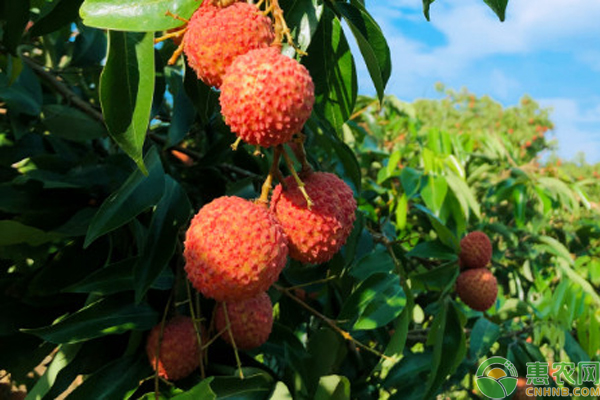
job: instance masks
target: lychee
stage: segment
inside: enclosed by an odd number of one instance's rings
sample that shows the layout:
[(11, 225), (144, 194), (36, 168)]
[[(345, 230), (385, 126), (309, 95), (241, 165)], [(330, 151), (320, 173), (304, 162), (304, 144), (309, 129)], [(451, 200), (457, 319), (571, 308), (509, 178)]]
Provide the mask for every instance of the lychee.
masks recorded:
[(184, 50), (189, 64), (201, 80), (210, 86), (220, 87), (225, 71), (237, 57), (251, 50), (269, 46), (274, 40), (274, 33), (271, 20), (262, 14), (256, 6), (245, 2), (233, 4), (222, 9), (209, 4), (201, 6), (192, 17), (189, 22), (184, 41)]
[(528, 396), (527, 393), (527, 388), (531, 388), (535, 387), (531, 384), (527, 384), (527, 379), (523, 377), (519, 377), (517, 383), (517, 387), (515, 392), (512, 398), (512, 400), (532, 400), (536, 399), (536, 396)]
[(200, 354), (200, 347), (198, 343), (196, 331), (192, 319), (185, 316), (176, 316), (166, 323), (163, 330), (162, 339), (159, 353), (159, 340), (161, 328), (161, 324), (156, 325), (151, 331), (147, 339), (146, 348), (147, 355), (152, 368), (156, 370), (157, 356), (158, 355), (158, 375), (169, 380), (177, 380), (188, 376), (199, 366)]
[(330, 260), (341, 248), (352, 230), (355, 219), (356, 202), (351, 189), (344, 181), (332, 173), (322, 172), (312, 172), (302, 177), (305, 185), (305, 189), (313, 204), (309, 210), (306, 200), (292, 176), (285, 179), (286, 189), (279, 185), (274, 189), (271, 201), (271, 209), (288, 237), (290, 257), (296, 260), (306, 263), (323, 263)]
[(477, 230), (466, 235), (460, 242), (460, 249), (459, 260), (460, 266), (464, 269), (468, 269), (485, 268), (490, 263), (492, 256), (492, 245), (488, 236), (483, 232)]
[(188, 278), (195, 288), (205, 296), (220, 301), (236, 301), (249, 298), (267, 290), (270, 285), (275, 282), (285, 265), (288, 252), (287, 240), (281, 227), (266, 206), (237, 197), (220, 197), (201, 208), (192, 221), (186, 235), (184, 255), (186, 262), (185, 268)]
[(284, 55), (275, 47), (252, 50), (236, 59), (227, 70), (221, 88), (220, 102), (225, 122), (237, 136), (249, 144), (269, 147), (288, 142), (295, 133), (299, 133), (311, 113), (314, 102), (314, 85), (308, 70), (295, 60)]
[[(227, 302), (226, 307), (230, 323), (231, 333), (234, 339), (236, 347), (243, 350), (247, 350), (258, 347), (267, 341), (272, 329), (273, 321), (273, 309), (271, 301), (267, 294), (264, 291), (255, 297), (237, 302)], [(231, 339), (229, 333), (226, 329), (227, 325), (223, 304), (218, 302), (215, 317), (215, 325), (218, 332), (224, 331), (221, 336), (226, 342), (231, 343)]]
[(488, 309), (495, 303), (497, 296), (497, 281), (492, 272), (485, 268), (480, 268), (476, 269), (469, 269), (461, 272), (456, 282), (456, 291), (461, 300), (468, 306), (474, 310), (479, 311), (484, 311)]

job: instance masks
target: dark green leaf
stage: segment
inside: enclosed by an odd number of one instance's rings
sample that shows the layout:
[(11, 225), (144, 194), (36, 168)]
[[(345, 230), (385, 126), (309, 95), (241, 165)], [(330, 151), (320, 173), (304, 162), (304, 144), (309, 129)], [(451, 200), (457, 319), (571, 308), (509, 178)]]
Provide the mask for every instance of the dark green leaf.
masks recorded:
[(42, 10), (43, 13), (37, 21), (35, 22), (30, 31), (32, 36), (41, 36), (57, 30), (63, 27), (67, 24), (76, 20), (79, 15), (79, 8), (83, 2), (83, 0), (57, 0), (47, 5), (47, 10)]
[(448, 247), (453, 249), (456, 253), (460, 252), (460, 241), (452, 231), (444, 225), (442, 221), (429, 210), (425, 207), (419, 204), (415, 204), (414, 207), (424, 213), (429, 219), (441, 242)]
[(201, 3), (197, 0), (156, 0), (152, 1), (144, 0), (85, 0), (80, 10), (81, 17), (86, 25), (99, 28), (124, 31), (147, 32), (167, 30), (182, 25), (181, 21), (165, 14), (169, 11), (188, 20)]
[(0, 221), (0, 246), (6, 246), (25, 243), (32, 246), (37, 246), (57, 239), (59, 236), (52, 233), (48, 233), (36, 228), (28, 226), (16, 221), (8, 220)]
[(54, 343), (72, 343), (79, 342), (110, 334), (118, 334), (132, 330), (148, 330), (158, 322), (158, 314), (147, 304), (134, 305), (128, 296), (114, 296), (107, 298), (103, 298), (86, 306), (73, 314), (61, 319), (49, 326), (33, 329), (24, 329), (23, 331), (40, 337), (47, 341)]
[(84, 279), (64, 289), (63, 292), (84, 293), (94, 293), (103, 295), (107, 295), (120, 292), (134, 289), (133, 272), (133, 268), (137, 261), (137, 258), (129, 258), (106, 266), (89, 275)]
[(448, 375), (452, 373), (462, 361), (466, 352), (465, 337), (459, 313), (453, 302), (445, 301), (437, 313), (432, 323), (432, 327), (428, 337), (428, 344), (433, 344), (433, 361), (431, 367), (431, 372), (426, 387), (424, 398), (426, 399), (433, 398)]
[(430, 5), (436, 0), (423, 0), (423, 11), (425, 18), (426, 16), (427, 21), (430, 21)]
[(46, 105), (42, 107), (43, 116), (42, 120), (52, 135), (70, 140), (82, 142), (94, 139), (100, 138), (106, 135), (106, 128), (99, 122), (93, 119), (86, 114), (78, 110), (68, 106), (54, 104), (52, 105)]
[(386, 325), (400, 315), (406, 303), (406, 296), (400, 284), (399, 276), (393, 274), (385, 274), (381, 273), (372, 275), (358, 286), (344, 303), (338, 319), (345, 321), (352, 325), (352, 329), (357, 330), (365, 330), (374, 329)]
[(127, 356), (114, 361), (95, 373), (87, 377), (82, 384), (73, 391), (69, 396), (70, 400), (110, 399), (123, 398), (123, 394), (129, 390), (136, 388), (141, 380), (149, 375), (151, 370), (145, 354), (137, 357)]
[(334, 5), (335, 9), (345, 18), (350, 28), (356, 39), (376, 89), (380, 102), (383, 101), (384, 90), (391, 73), (391, 57), (389, 48), (385, 38), (379, 26), (366, 10), (363, 6), (346, 3), (336, 2)]
[(175, 246), (178, 240), (179, 229), (188, 222), (191, 212), (191, 205), (185, 192), (179, 184), (168, 175), (165, 180), (165, 188), (163, 197), (157, 206), (152, 218), (145, 243), (139, 260), (134, 270), (134, 280), (136, 287), (136, 301), (139, 302), (167, 265), (175, 251)]
[[(0, 81), (0, 98), (6, 102), (8, 109), (17, 114), (21, 113), (29, 115), (36, 116), (41, 112), (42, 96), (42, 90), (39, 80), (33, 71), (25, 64), (21, 72), (15, 82), (9, 86)], [(18, 139), (20, 137), (15, 133)]]
[(428, 258), (438, 259), (445, 260), (457, 260), (457, 254), (453, 250), (442, 243), (439, 240), (434, 241), (422, 242), (418, 244), (406, 254), (407, 257)]
[(211, 383), (211, 388), (217, 395), (217, 399), (261, 400), (262, 400), (272, 391), (273, 383), (273, 378), (265, 372), (257, 369), (251, 369), (249, 374), (246, 368), (245, 378), (241, 379), (236, 376), (217, 376)]
[(315, 84), (315, 110), (321, 114), (334, 128), (338, 132), (349, 117), (354, 107), (357, 94), (357, 80), (355, 64), (351, 52), (340, 23), (332, 11), (326, 9), (320, 23), (314, 39), (308, 50), (308, 56), (303, 60), (309, 70)]
[(505, 18), (505, 13), (508, 2), (508, 0), (484, 0), (484, 1), (496, 14), (499, 17), (500, 21), (504, 22)]
[(107, 60), (100, 81), (100, 99), (104, 116), (110, 135), (119, 145), (138, 165), (145, 174), (146, 170), (142, 158), (143, 146), (149, 121), (155, 81), (153, 35), (149, 33), (133, 33), (109, 31), (109, 48)]
[(216, 394), (211, 390), (210, 383), (213, 381), (214, 377), (208, 377), (192, 388), (184, 393), (176, 396), (172, 397), (173, 400), (195, 400), (199, 399), (206, 400), (216, 400), (217, 398)]
[(491, 347), (500, 336), (500, 327), (492, 322), (484, 318), (479, 318), (473, 327), (470, 337), (470, 343), (469, 356), (473, 362), (477, 362), (481, 357), (485, 356)]
[(414, 281), (415, 287), (423, 288), (428, 291), (435, 290), (443, 291), (445, 289), (454, 284), (455, 280), (459, 273), (459, 269), (456, 263), (448, 263), (419, 274), (411, 275), (411, 279)]
[(16, 54), (16, 50), (17, 46), (21, 40), (23, 32), (29, 20), (30, 0), (4, 0), (4, 10), (2, 10), (4, 14), (0, 19), (6, 20), (6, 24), (3, 27), (3, 34), (2, 41), (4, 45), (12, 54)]
[(378, 273), (389, 273), (393, 272), (395, 267), (394, 262), (389, 253), (384, 247), (381, 246), (370, 252), (358, 260), (355, 265), (351, 268), (350, 273), (351, 275), (361, 281), (366, 279), (372, 275)]
[(196, 74), (186, 62), (186, 68), (183, 82), (186, 94), (193, 104), (203, 124), (207, 125), (218, 103), (219, 93), (208, 86), (198, 79)]
[(145, 160), (149, 170), (148, 176), (144, 176), (139, 170), (134, 171), (124, 184), (114, 193), (106, 199), (92, 220), (88, 229), (84, 246), (86, 247), (97, 238), (129, 222), (139, 214), (150, 207), (156, 204), (162, 196), (164, 189), (164, 173), (160, 159), (156, 149), (153, 148), (147, 155)]
[(54, 384), (58, 374), (72, 362), (81, 348), (81, 344), (69, 344), (60, 346), (56, 354), (48, 366), (41, 378), (36, 382), (35, 386), (28, 391), (28, 396), (33, 399), (41, 399), (50, 391)]

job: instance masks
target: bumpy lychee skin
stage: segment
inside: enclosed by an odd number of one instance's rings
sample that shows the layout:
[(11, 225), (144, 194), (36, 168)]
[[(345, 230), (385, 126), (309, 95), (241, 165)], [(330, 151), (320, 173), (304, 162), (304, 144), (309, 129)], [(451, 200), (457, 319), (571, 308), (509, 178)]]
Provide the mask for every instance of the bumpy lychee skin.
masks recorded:
[(288, 142), (294, 134), (299, 132), (311, 114), (314, 101), (314, 84), (308, 70), (296, 61), (280, 53), (279, 48), (271, 48), (253, 50), (237, 58), (226, 71), (221, 88), (220, 102), (225, 122), (237, 136), (249, 144), (269, 147)]
[(185, 268), (188, 278), (195, 288), (205, 296), (220, 301), (237, 301), (249, 298), (267, 290), (270, 285), (275, 282), (285, 265), (288, 252), (287, 241), (282, 229), (268, 208), (238, 197), (219, 197), (203, 207), (194, 217), (186, 234), (184, 254), (186, 262)]
[[(273, 309), (271, 301), (268, 295), (264, 292), (252, 298), (238, 302), (227, 302), (226, 306), (230, 322), (231, 332), (236, 345), (239, 349), (246, 350), (252, 349), (260, 346), (267, 341), (271, 332), (273, 323)], [(223, 304), (218, 302), (215, 317), (215, 324), (217, 331), (222, 332), (227, 326)], [(227, 330), (220, 336), (227, 342), (231, 344), (231, 339)]]
[(459, 262), (462, 269), (470, 269), (485, 268), (490, 263), (492, 256), (492, 245), (488, 236), (483, 232), (479, 231), (475, 231), (468, 234), (461, 240), (460, 244), (461, 250), (459, 256)]
[(456, 284), (456, 291), (458, 295), (464, 303), (474, 310), (479, 311), (484, 311), (490, 308), (496, 301), (498, 291), (497, 286), (497, 281), (492, 272), (485, 268), (469, 269), (461, 273), (457, 279)]
[(270, 19), (262, 14), (255, 5), (242, 2), (233, 4), (222, 9), (211, 5), (201, 6), (192, 17), (188, 25), (184, 41), (184, 50), (189, 64), (201, 80), (210, 86), (220, 87), (226, 70), (237, 57), (251, 50), (269, 46), (274, 41), (274, 33)]
[(280, 223), (289, 240), (289, 250), (291, 258), (306, 263), (323, 263), (329, 261), (341, 248), (352, 230), (355, 219), (356, 202), (351, 189), (345, 182), (332, 173), (320, 172), (315, 172), (303, 177), (306, 191), (314, 204), (309, 210), (305, 199), (293, 177), (286, 178), (286, 190), (279, 184), (274, 190), (271, 202), (271, 209)]
[(154, 370), (156, 367), (156, 359), (158, 354), (158, 375), (169, 380), (178, 380), (186, 377), (192, 373), (199, 365), (199, 356), (200, 350), (195, 329), (191, 318), (184, 316), (176, 316), (165, 324), (159, 353), (158, 346), (161, 327), (161, 324), (156, 325), (151, 331), (147, 339), (146, 350), (149, 361)]

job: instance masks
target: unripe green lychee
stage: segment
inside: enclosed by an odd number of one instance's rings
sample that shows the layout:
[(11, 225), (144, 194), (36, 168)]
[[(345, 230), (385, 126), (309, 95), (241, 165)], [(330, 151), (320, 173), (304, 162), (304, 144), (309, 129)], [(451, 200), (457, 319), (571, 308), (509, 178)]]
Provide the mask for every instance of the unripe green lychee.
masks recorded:
[(330, 260), (341, 248), (352, 230), (355, 219), (356, 202), (351, 189), (344, 181), (332, 173), (320, 172), (313, 172), (302, 177), (308, 195), (314, 204), (309, 209), (305, 198), (299, 189), (295, 180), (291, 177), (285, 178), (286, 190), (279, 184), (274, 190), (271, 201), (271, 209), (280, 223), (289, 240), (289, 250), (291, 258), (306, 263), (322, 263)]
[(299, 133), (312, 111), (314, 100), (314, 85), (308, 70), (296, 61), (280, 53), (279, 48), (272, 47), (263, 49), (252, 50), (236, 59), (227, 70), (221, 88), (220, 102), (225, 122), (238, 137), (250, 144), (268, 147), (288, 142), (295, 133)]
[(492, 256), (492, 245), (488, 236), (483, 232), (479, 231), (475, 231), (468, 234), (461, 240), (460, 245), (459, 263), (462, 269), (474, 269), (487, 267), (491, 260)]
[(220, 87), (225, 71), (237, 57), (246, 53), (251, 50), (269, 46), (274, 41), (274, 33), (271, 21), (268, 17), (264, 16), (256, 6), (242, 1), (221, 9), (212, 5), (201, 6), (192, 17), (189, 22), (184, 41), (184, 51), (187, 57), (189, 65), (193, 68), (199, 78), (209, 86)]
[(456, 291), (461, 300), (468, 306), (474, 310), (479, 311), (484, 311), (490, 308), (496, 301), (498, 291), (497, 286), (497, 281), (491, 271), (486, 268), (479, 268), (477, 269), (469, 269), (461, 272), (456, 282)]
[(267, 207), (238, 197), (220, 197), (201, 208), (192, 221), (186, 235), (184, 254), (186, 262), (185, 268), (188, 278), (195, 288), (205, 296), (220, 301), (237, 301), (249, 298), (267, 290), (269, 286), (275, 282), (286, 263), (288, 251), (287, 240), (281, 227)]
[(188, 376), (199, 366), (200, 354), (200, 348), (192, 319), (185, 316), (177, 316), (165, 323), (159, 353), (159, 340), (161, 328), (161, 324), (156, 325), (151, 331), (147, 339), (146, 350), (150, 364), (155, 370), (158, 353), (158, 375), (169, 380), (177, 380)]
[[(231, 333), (234, 339), (236, 347), (243, 350), (247, 350), (258, 347), (267, 341), (272, 329), (273, 321), (273, 309), (271, 301), (268, 295), (263, 292), (255, 297), (237, 302), (227, 302), (226, 307), (228, 314), (230, 323)], [(225, 330), (227, 326), (227, 321), (225, 317), (223, 304), (218, 302), (215, 317), (215, 324), (217, 331), (223, 332), (221, 337), (227, 342), (231, 344), (231, 339), (229, 335), (229, 331)]]

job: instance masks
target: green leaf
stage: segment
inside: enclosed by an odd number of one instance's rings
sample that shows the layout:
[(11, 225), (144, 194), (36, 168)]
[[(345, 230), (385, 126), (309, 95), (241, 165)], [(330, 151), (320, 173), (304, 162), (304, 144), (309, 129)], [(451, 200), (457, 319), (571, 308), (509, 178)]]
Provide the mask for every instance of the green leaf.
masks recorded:
[(52, 135), (65, 139), (82, 142), (103, 137), (107, 133), (106, 129), (103, 125), (86, 114), (72, 107), (55, 104), (50, 105), (46, 105), (42, 107), (43, 116), (42, 120)]
[(173, 400), (194, 400), (198, 399), (207, 400), (216, 400), (217, 396), (210, 387), (210, 383), (213, 381), (214, 377), (209, 377), (204, 379), (198, 384), (193, 387), (189, 390), (179, 395), (172, 397)]
[(142, 172), (147, 173), (142, 157), (143, 146), (149, 122), (155, 81), (153, 34), (147, 33), (133, 33), (109, 31), (108, 52), (107, 61), (100, 78), (100, 100), (105, 121), (111, 136), (118, 144), (138, 165)]
[(405, 230), (406, 226), (408, 214), (408, 199), (405, 192), (398, 200), (395, 209), (395, 216), (397, 229), (400, 231)]
[(477, 361), (481, 357), (485, 356), (491, 347), (500, 336), (500, 327), (496, 324), (484, 318), (479, 318), (473, 327), (470, 337), (470, 343), (469, 356), (473, 361)]
[(421, 186), (421, 182), (422, 172), (409, 167), (405, 167), (402, 171), (400, 175), (400, 179), (406, 196), (410, 199), (418, 193)]
[[(310, 0), (310, 6), (308, 2), (297, 0), (288, 0), (279, 2), (284, 10), (286, 22), (291, 31), (291, 35), (295, 38), (295, 43), (302, 51), (306, 51), (311, 43), (319, 25), (324, 10), (324, 6), (322, 2), (318, 0)], [(287, 44), (284, 44), (283, 53), (291, 57), (294, 56), (295, 50)]]
[(187, 96), (193, 104), (203, 124), (208, 124), (211, 116), (213, 113), (218, 103), (219, 93), (208, 86), (198, 79), (196, 74), (190, 66), (186, 62), (186, 66), (183, 84)]
[(320, 378), (317, 390), (314, 397), (314, 400), (350, 400), (350, 382), (345, 376), (335, 375), (330, 375), (328, 376), (324, 376)]
[(211, 388), (217, 395), (217, 399), (261, 400), (262, 400), (272, 391), (273, 383), (273, 378), (267, 372), (253, 368), (244, 368), (244, 374), (245, 378), (241, 379), (236, 376), (219, 376), (214, 379), (211, 384)]
[(507, 321), (513, 318), (523, 316), (529, 315), (531, 313), (531, 309), (529, 305), (525, 302), (521, 300), (517, 299), (507, 299), (502, 305), (500, 309), (498, 310), (497, 315), (500, 319), (500, 321)]
[(48, 233), (36, 228), (28, 226), (16, 221), (10, 220), (2, 220), (0, 223), (0, 246), (8, 246), (18, 244), (27, 244), (31, 246), (37, 246), (57, 239), (61, 236), (52, 233)]
[(399, 316), (406, 304), (407, 299), (398, 276), (394, 274), (386, 274), (380, 273), (372, 275), (358, 286), (348, 298), (342, 307), (340, 314), (339, 319), (345, 321), (352, 325), (352, 330), (369, 330), (384, 326)]
[(139, 214), (157, 203), (163, 194), (164, 188), (164, 173), (160, 159), (157, 151), (153, 148), (149, 152), (145, 160), (149, 170), (148, 176), (144, 176), (139, 170), (134, 171), (123, 185), (114, 193), (106, 199), (92, 220), (88, 229), (84, 245), (85, 248), (96, 239), (101, 236), (129, 222)]
[(23, 329), (22, 331), (32, 334), (52, 343), (75, 343), (111, 334), (118, 334), (132, 330), (148, 330), (158, 322), (158, 314), (147, 304), (135, 305), (130, 301), (129, 296), (118, 295), (107, 298), (103, 298), (86, 306), (73, 314), (59, 320), (49, 326), (33, 329)]
[(282, 382), (277, 382), (274, 389), (272, 394), (271, 395), (268, 400), (293, 400), (292, 394), (290, 392), (287, 386)]
[(36, 383), (34, 387), (28, 392), (28, 397), (32, 399), (41, 399), (50, 391), (60, 371), (69, 365), (74, 359), (81, 347), (81, 344), (74, 344), (70, 345), (63, 345), (61, 346), (42, 376)]
[(332, 125), (336, 132), (340, 132), (342, 126), (348, 119), (354, 107), (358, 91), (356, 69), (350, 49), (340, 22), (330, 10), (326, 9), (320, 23), (314, 39), (308, 50), (308, 56), (303, 60), (309, 70), (315, 84), (315, 110), (319, 113)]
[(99, 269), (82, 280), (64, 289), (63, 292), (80, 293), (94, 293), (102, 295), (107, 295), (134, 289), (133, 272), (134, 265), (137, 263), (137, 257), (122, 260)]
[(2, 42), (9, 52), (16, 55), (16, 49), (22, 37), (25, 28), (29, 20), (30, 0), (4, 0), (4, 4), (0, 3), (0, 10), (3, 6), (3, 15), (0, 19), (7, 21), (2, 28), (3, 33)]
[(343, 16), (355, 37), (368, 69), (378, 95), (380, 102), (383, 102), (384, 90), (391, 73), (391, 59), (390, 50), (383, 34), (379, 26), (363, 6), (356, 3), (352, 4), (348, 3), (335, 2), (334, 6), (337, 12)]
[(371, 251), (357, 261), (350, 271), (350, 275), (351, 275), (361, 281), (365, 280), (372, 275), (378, 273), (390, 273), (394, 271), (395, 267), (394, 262), (389, 253), (383, 246)]
[(98, 28), (123, 31), (146, 32), (168, 30), (182, 25), (181, 21), (165, 14), (168, 11), (185, 19), (189, 18), (202, 2), (195, 0), (85, 0), (80, 10), (80, 15), (86, 25)]
[(503, 21), (504, 23), (506, 9), (508, 2), (508, 0), (484, 0), (484, 1), (496, 14), (502, 23)]
[(464, 213), (468, 219), (469, 213), (470, 208), (474, 213), (477, 218), (481, 220), (481, 213), (479, 204), (476, 199), (471, 189), (464, 180), (452, 174), (445, 175), (445, 177), (448, 184), (459, 202)]
[(436, 0), (423, 0), (423, 11), (424, 15), (428, 22), (429, 20), (430, 22), (430, 5)]
[(433, 227), (442, 243), (451, 248), (458, 254), (460, 251), (460, 241), (452, 231), (444, 225), (442, 221), (429, 210), (425, 207), (419, 204), (415, 204), (414, 207), (424, 213), (429, 219)]
[(48, 10), (42, 10), (43, 13), (30, 29), (30, 34), (33, 36), (41, 36), (55, 31), (67, 24), (74, 21), (78, 18), (80, 5), (82, 4), (83, 0), (58, 0), (48, 4)]
[(110, 399), (123, 398), (123, 394), (128, 391), (138, 387), (140, 381), (145, 378), (151, 373), (151, 369), (145, 354), (136, 357), (130, 356), (119, 358), (104, 367), (88, 377), (68, 396), (69, 400)]
[(139, 302), (161, 273), (168, 264), (175, 251), (175, 247), (178, 240), (178, 234), (181, 227), (187, 224), (192, 210), (187, 195), (178, 182), (167, 175), (163, 197), (157, 206), (152, 218), (145, 243), (138, 262), (134, 270), (134, 280), (136, 287), (136, 301)]
[(406, 254), (407, 257), (428, 258), (438, 259), (445, 260), (451, 260), (453, 261), (457, 259), (457, 254), (453, 250), (442, 243), (439, 240), (434, 241), (422, 242), (418, 244)]
[(431, 372), (426, 387), (424, 399), (433, 398), (448, 375), (454, 372), (463, 359), (466, 353), (465, 336), (459, 312), (453, 302), (445, 301), (439, 309), (432, 323), (432, 327), (427, 340), (428, 344), (433, 344), (433, 361), (431, 367)]
[(422, 287), (428, 291), (435, 290), (442, 291), (450, 286), (448, 285), (453, 285), (459, 273), (459, 269), (456, 263), (452, 262), (419, 274), (411, 275), (411, 280), (413, 280), (416, 287)]
[(448, 188), (448, 183), (444, 177), (429, 175), (426, 181), (427, 183), (421, 190), (421, 196), (428, 208), (434, 212), (438, 217), (439, 215), (446, 196)]

